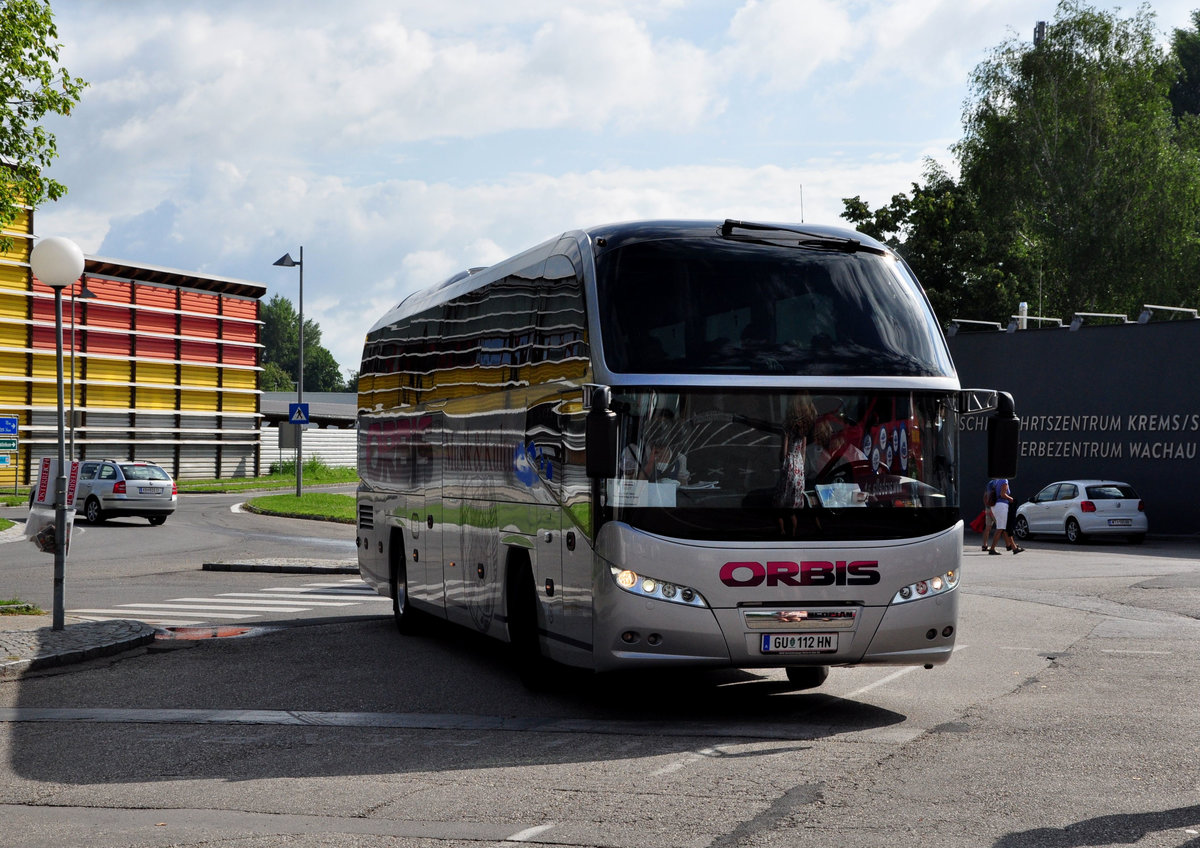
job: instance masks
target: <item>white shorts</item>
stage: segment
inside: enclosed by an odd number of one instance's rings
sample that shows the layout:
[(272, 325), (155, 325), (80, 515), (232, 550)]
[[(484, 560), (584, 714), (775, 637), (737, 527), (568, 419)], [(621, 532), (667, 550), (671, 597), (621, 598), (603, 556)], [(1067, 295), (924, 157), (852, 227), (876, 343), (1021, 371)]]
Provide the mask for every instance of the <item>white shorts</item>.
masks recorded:
[(995, 519), (996, 527), (1002, 530), (1007, 528), (1008, 522), (1009, 502), (1000, 499), (992, 508), (993, 515)]

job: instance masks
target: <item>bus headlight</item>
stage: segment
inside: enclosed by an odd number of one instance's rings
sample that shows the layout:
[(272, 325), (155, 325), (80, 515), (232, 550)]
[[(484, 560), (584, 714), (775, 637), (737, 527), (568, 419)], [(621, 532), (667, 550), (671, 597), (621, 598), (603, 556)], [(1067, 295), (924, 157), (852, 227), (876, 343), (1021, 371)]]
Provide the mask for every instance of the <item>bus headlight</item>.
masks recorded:
[(899, 604), (936, 596), (951, 591), (959, 584), (959, 572), (954, 569), (943, 574), (913, 583), (903, 587), (895, 594), (892, 600), (892, 604)]
[(610, 572), (615, 582), (621, 589), (640, 596), (677, 604), (705, 608), (707, 604), (699, 592), (692, 588), (664, 581), (657, 578), (639, 574), (629, 569), (621, 569), (610, 566)]

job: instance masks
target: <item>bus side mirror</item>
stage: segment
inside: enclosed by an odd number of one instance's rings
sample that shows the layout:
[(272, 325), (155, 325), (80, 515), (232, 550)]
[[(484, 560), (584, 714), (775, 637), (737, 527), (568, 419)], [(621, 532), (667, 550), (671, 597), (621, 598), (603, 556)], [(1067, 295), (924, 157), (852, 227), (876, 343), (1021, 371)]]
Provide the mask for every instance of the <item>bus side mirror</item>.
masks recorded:
[(618, 430), (616, 413), (610, 409), (611, 391), (607, 386), (591, 386), (590, 407), (586, 417), (585, 431), (586, 445), (586, 470), (589, 478), (596, 479), (614, 478), (617, 474), (617, 444)]
[(988, 420), (987, 432), (988, 436), (988, 478), (1014, 478), (1017, 473), (1017, 460), (1019, 451), (1020, 429), (1020, 419), (1016, 417), (1012, 396), (1004, 392), (997, 392), (997, 410)]

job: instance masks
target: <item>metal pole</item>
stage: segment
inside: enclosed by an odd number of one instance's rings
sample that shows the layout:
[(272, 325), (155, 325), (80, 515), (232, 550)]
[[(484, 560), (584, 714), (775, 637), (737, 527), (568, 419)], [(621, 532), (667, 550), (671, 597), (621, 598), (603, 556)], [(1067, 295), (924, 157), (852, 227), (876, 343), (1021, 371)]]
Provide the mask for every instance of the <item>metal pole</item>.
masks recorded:
[(65, 548), (67, 540), (66, 525), (66, 479), (63, 372), (62, 286), (56, 286), (55, 291), (57, 390), (58, 465), (55, 500), (55, 537), (52, 630), (63, 630), (65, 622)]
[[(304, 355), (303, 283), (304, 268), (303, 247), (302, 244), (299, 249), (299, 324), (299, 353), (297, 395), (297, 402), (303, 405)], [(296, 465), (296, 497), (300, 498), (302, 494), (302, 469), (303, 461), (302, 442), (303, 426), (296, 423), (296, 444), (297, 448)]]

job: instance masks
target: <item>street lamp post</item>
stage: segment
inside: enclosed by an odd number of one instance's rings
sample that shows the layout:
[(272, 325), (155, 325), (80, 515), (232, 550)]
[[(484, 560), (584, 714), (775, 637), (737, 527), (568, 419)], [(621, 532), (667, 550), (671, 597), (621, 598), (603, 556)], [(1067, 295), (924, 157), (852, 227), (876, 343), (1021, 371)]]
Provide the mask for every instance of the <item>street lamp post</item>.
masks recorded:
[[(303, 404), (304, 343), (303, 292), (303, 246), (299, 247), (299, 259), (295, 260), (287, 253), (272, 264), (276, 266), (299, 268), (299, 293), (298, 297), (299, 305), (299, 341), (297, 396), (297, 404)], [(300, 424), (296, 424), (296, 464), (296, 498), (302, 497), (302, 438), (303, 428)]]
[(31, 252), (30, 263), (34, 276), (55, 291), (57, 394), (58, 466), (56, 481), (55, 516), (54, 582), (52, 630), (62, 630), (64, 626), (66, 519), (66, 472), (64, 412), (62, 290), (81, 276), (84, 268), (84, 258), (80, 248), (73, 242), (60, 236), (41, 239)]

